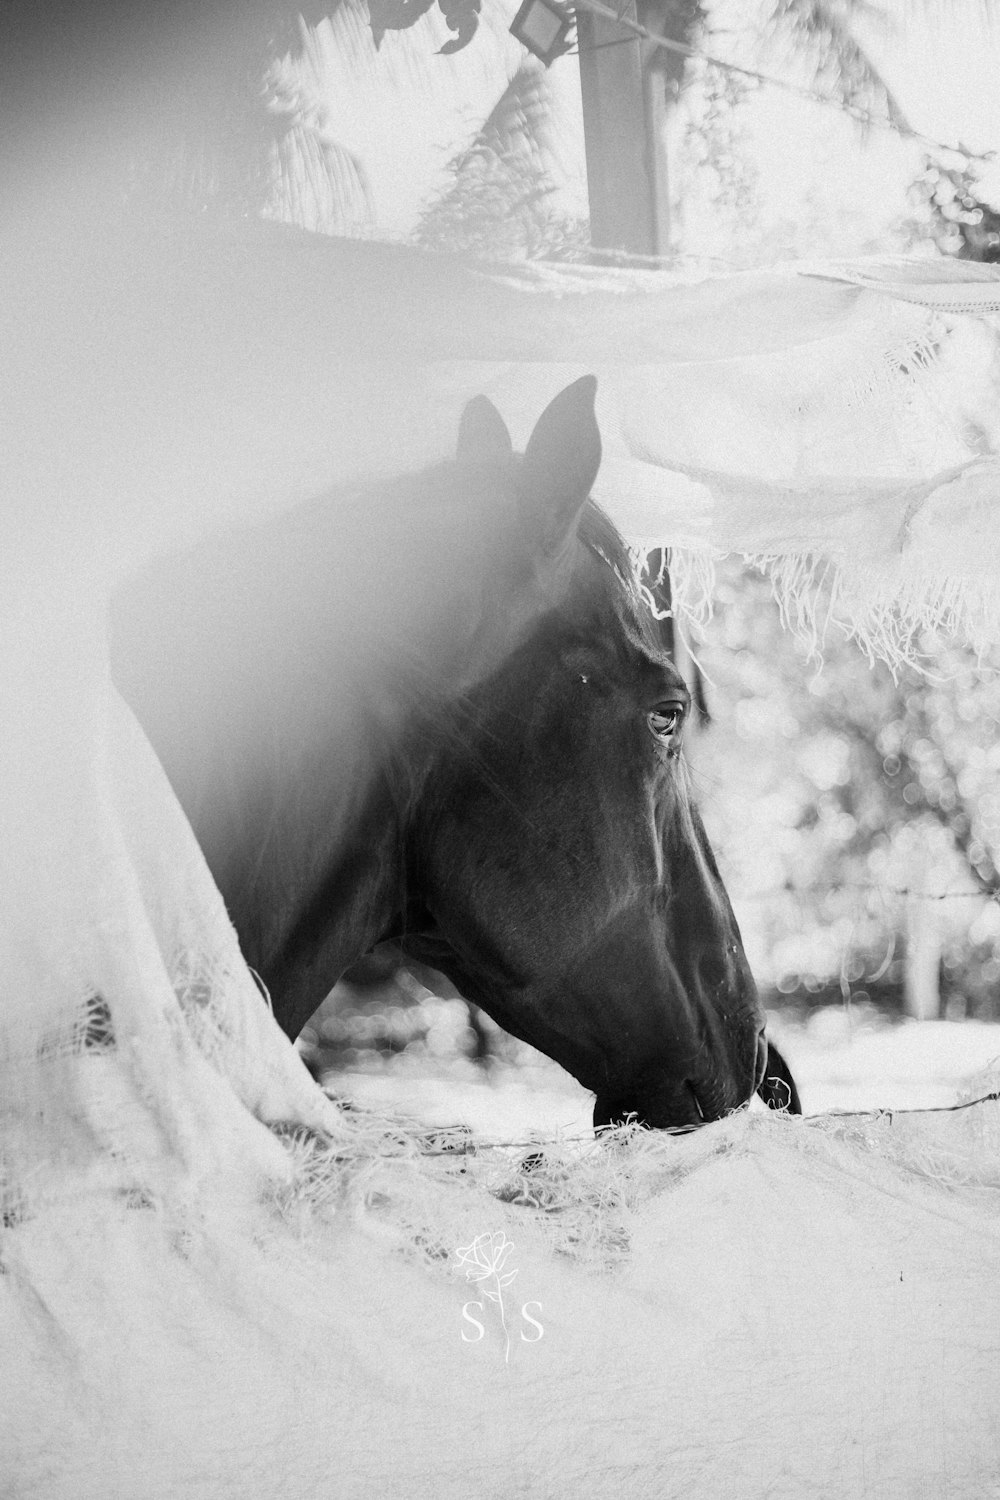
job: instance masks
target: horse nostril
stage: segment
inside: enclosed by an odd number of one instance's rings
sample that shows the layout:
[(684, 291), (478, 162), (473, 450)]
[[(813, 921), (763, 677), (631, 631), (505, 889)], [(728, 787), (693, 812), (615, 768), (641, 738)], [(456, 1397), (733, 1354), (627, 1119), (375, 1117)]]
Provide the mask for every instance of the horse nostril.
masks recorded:
[(768, 1057), (768, 1043), (763, 1029), (758, 1036), (757, 1042), (754, 1093), (758, 1090), (763, 1082), (766, 1074)]

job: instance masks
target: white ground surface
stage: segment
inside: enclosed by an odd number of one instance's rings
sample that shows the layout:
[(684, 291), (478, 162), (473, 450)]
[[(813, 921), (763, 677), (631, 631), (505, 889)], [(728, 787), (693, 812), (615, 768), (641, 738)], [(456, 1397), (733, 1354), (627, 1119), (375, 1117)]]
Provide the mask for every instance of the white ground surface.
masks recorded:
[[(942, 1117), (963, 1123), (943, 1139), (870, 1122), (834, 1128), (749, 1114), (685, 1138), (549, 1159), (520, 1205), (496, 1193), (518, 1179), (510, 1161), (481, 1157), (416, 1165), (372, 1157), (332, 1217), (292, 1204), (181, 1231), (168, 1216), (96, 1198), (60, 1206), (8, 1237), (0, 1286), (0, 1328), (7, 1353), (0, 1374), (0, 1446), (5, 1500), (165, 1500), (488, 1497), (762, 1500), (977, 1500), (1000, 1493), (997, 1159), (1000, 1123), (995, 1113)], [(487, 1262), (504, 1234), (513, 1248), (503, 1265), (506, 1335), (485, 1281), (469, 1282), (455, 1252), (482, 1241)]]
[[(1000, 1105), (947, 1114), (796, 1121), (752, 1111), (685, 1137), (644, 1136), (618, 1145), (546, 1144), (535, 1172), (518, 1171), (524, 1149), (420, 1156), (361, 1116), (357, 1135), (325, 1156), (302, 1147), (296, 1181), (266, 1195), (219, 1176), (193, 1211), (179, 1194), (155, 1202), (102, 1190), (81, 1160), (78, 1191), (4, 1234), (0, 1288), (0, 1494), (7, 1500), (436, 1500), (473, 1495), (488, 1500), (689, 1500), (979, 1500), (1000, 1494), (1000, 1210)], [(937, 1102), (966, 1092), (997, 1049), (1000, 1028), (939, 1024), (847, 1035), (831, 1017), (780, 1038), (802, 1081), (807, 1107)], [(482, 1140), (583, 1130), (588, 1099), (555, 1074), (489, 1085), (357, 1075), (348, 1080), (356, 1103), (443, 1124), (466, 1118)]]

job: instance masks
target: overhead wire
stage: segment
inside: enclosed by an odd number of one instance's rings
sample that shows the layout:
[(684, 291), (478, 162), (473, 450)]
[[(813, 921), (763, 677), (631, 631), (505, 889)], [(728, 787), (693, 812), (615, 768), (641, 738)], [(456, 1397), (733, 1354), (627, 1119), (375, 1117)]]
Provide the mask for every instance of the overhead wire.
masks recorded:
[[(780, 90), (810, 102), (833, 108), (865, 125), (886, 130), (938, 152), (952, 153), (969, 159), (984, 160), (995, 154), (976, 152), (960, 143), (947, 143), (918, 131), (903, 118), (893, 119), (888, 114), (882, 115), (804, 85), (728, 60), (689, 44), (680, 42), (654, 31), (628, 14), (630, 7), (628, 3), (616, 7), (601, 0), (574, 0), (573, 11), (584, 11), (620, 25), (634, 37), (691, 60), (699, 60), (719, 69)], [(601, 43), (602, 48), (613, 43)]]
[[(345, 1160), (383, 1154), (396, 1155), (411, 1154), (423, 1157), (460, 1157), (493, 1152), (526, 1151), (580, 1145), (595, 1147), (605, 1140), (629, 1139), (632, 1134), (646, 1131), (637, 1122), (630, 1120), (621, 1125), (583, 1133), (540, 1134), (521, 1139), (480, 1139), (465, 1125), (429, 1127), (415, 1122), (396, 1122), (396, 1136), (390, 1131), (380, 1145), (390, 1147), (388, 1151), (361, 1145), (354, 1149), (337, 1144), (338, 1159)], [(960, 1112), (1000, 1101), (1000, 1088), (970, 1099), (944, 1105), (872, 1108), (849, 1110), (829, 1110), (801, 1116), (793, 1116), (786, 1110), (775, 1111), (791, 1119), (800, 1118), (803, 1125), (851, 1119), (888, 1119), (890, 1126), (894, 1117)], [(665, 1128), (653, 1132), (654, 1136), (688, 1135), (711, 1126), (685, 1125)], [(539, 1164), (529, 1157), (528, 1173)], [(744, 1105), (731, 1114), (742, 1114), (750, 1106)]]

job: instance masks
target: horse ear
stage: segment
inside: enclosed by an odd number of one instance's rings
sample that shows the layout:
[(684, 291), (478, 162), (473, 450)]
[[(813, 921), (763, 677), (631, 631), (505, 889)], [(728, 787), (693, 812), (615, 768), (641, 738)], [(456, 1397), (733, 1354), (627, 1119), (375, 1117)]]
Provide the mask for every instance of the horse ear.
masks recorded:
[(519, 477), (522, 518), (541, 548), (550, 553), (555, 551), (572, 530), (594, 484), (601, 461), (601, 441), (594, 412), (597, 379), (589, 374), (564, 389), (542, 413), (527, 444)]
[(479, 395), (467, 404), (462, 415), (459, 428), (456, 457), (460, 464), (499, 464), (509, 461), (513, 452), (511, 438), (501, 415), (487, 397)]

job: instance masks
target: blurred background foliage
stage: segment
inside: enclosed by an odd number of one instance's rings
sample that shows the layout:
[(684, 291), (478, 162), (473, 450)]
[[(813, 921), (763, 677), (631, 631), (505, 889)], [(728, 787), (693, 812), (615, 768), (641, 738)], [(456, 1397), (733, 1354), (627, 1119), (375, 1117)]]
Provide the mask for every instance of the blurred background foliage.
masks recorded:
[(412, 237), (424, 249), (470, 253), (484, 260), (537, 259), (586, 261), (590, 252), (588, 220), (561, 211), (556, 194), (556, 182), (543, 144), (550, 124), (545, 75), (534, 63), (521, 67), (468, 146), (453, 156), (448, 163), (448, 185), (425, 206)]
[(712, 728), (692, 752), (695, 779), (724, 864), (759, 982), (770, 1005), (807, 1007), (836, 998), (919, 1015), (1000, 1019), (1000, 879), (995, 861), (1000, 855), (1000, 654), (978, 661), (967, 648), (930, 637), (923, 639), (921, 668), (890, 669), (865, 657), (854, 642), (830, 632), (820, 651), (783, 626), (766, 581), (732, 565), (720, 579), (716, 612), (698, 654), (711, 681)]

